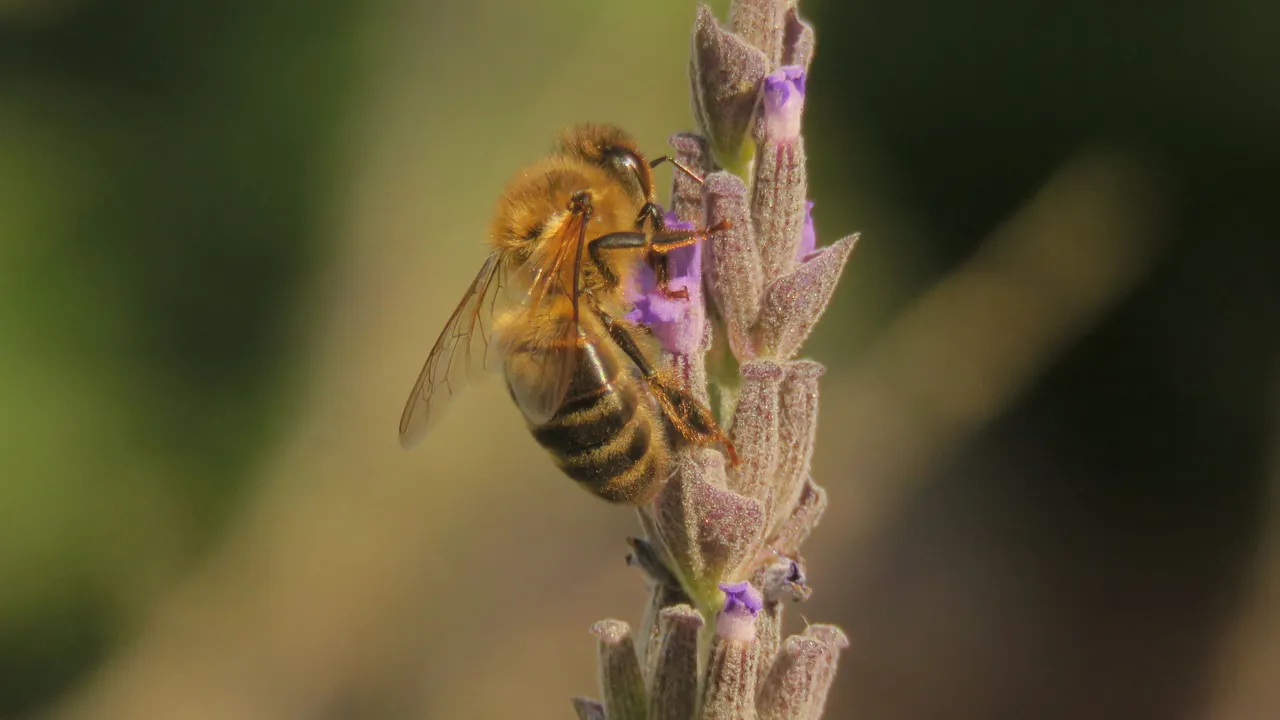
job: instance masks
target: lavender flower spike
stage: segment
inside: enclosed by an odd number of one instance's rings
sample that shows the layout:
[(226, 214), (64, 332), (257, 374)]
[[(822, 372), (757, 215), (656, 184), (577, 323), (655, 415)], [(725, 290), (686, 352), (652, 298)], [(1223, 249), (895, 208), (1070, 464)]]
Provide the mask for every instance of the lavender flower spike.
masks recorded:
[(704, 4), (697, 8), (690, 66), (696, 133), (680, 133), (671, 138), (675, 156), (698, 176), (674, 175), (669, 228), (722, 226), (702, 242), (668, 255), (669, 292), (658, 291), (653, 272), (644, 268), (626, 294), (628, 320), (650, 330), (663, 349), (658, 373), (714, 408), (717, 421), (736, 446), (741, 462), (731, 466), (716, 448), (676, 443), (671, 477), (653, 500), (637, 509), (645, 538), (632, 540), (634, 562), (648, 575), (650, 591), (638, 656), (628, 628), (617, 620), (597, 626), (602, 702), (578, 700), (579, 717), (633, 718), (643, 713), (647, 720), (820, 720), (846, 638), (833, 626), (814, 625), (802, 635), (783, 638), (784, 609), (812, 594), (800, 546), (818, 525), (828, 501), (826, 491), (811, 477), (822, 365), (796, 356), (826, 307), (855, 241), (852, 237), (821, 246), (816, 235), (808, 189), (802, 119), (815, 43), (814, 28), (800, 17), (794, 0), (729, 0), (733, 29), (726, 28)]

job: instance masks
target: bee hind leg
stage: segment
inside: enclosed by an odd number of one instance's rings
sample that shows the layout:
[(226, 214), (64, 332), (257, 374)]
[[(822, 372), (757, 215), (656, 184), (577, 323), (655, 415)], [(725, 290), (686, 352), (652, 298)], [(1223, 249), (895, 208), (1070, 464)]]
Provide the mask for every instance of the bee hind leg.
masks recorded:
[(734, 445), (719, 426), (709, 409), (683, 387), (674, 372), (670, 370), (657, 370), (653, 367), (635, 342), (628, 325), (614, 318), (599, 308), (594, 308), (614, 342), (635, 364), (642, 374), (669, 423), (685, 441), (698, 446), (722, 446), (731, 466), (736, 466), (740, 463)]
[(672, 371), (661, 370), (646, 378), (669, 422), (686, 441), (698, 446), (722, 445), (730, 465), (736, 467), (739, 461), (735, 446), (719, 426), (709, 409), (683, 388)]

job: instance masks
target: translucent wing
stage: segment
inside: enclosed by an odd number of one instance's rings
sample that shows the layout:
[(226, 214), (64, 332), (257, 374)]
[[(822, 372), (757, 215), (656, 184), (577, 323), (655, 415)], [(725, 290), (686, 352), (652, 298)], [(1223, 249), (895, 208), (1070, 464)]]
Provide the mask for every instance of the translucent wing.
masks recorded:
[(498, 255), (494, 254), (487, 259), (446, 324), (430, 353), (407, 401), (399, 425), (400, 442), (406, 449), (416, 445), (440, 416), (447, 403), (468, 384), (478, 379), (487, 371), (496, 370), (500, 360), (492, 333), (496, 305), (504, 280)]
[[(563, 404), (578, 367), (580, 357), (579, 286), (588, 215), (576, 212), (568, 215), (554, 237), (542, 245), (550, 251), (529, 261), (531, 282), (524, 303), (524, 321), (528, 324), (507, 351), (509, 359), (507, 380), (512, 395), (527, 419), (536, 424), (549, 420)], [(566, 286), (565, 264), (572, 265), (572, 286)]]

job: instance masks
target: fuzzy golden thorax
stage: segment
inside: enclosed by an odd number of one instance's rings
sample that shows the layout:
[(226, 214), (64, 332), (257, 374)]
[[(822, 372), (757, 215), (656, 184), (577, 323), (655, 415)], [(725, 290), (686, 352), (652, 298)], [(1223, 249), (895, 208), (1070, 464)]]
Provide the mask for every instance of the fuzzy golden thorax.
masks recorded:
[[(616, 250), (603, 253), (599, 256), (607, 266), (603, 272), (586, 248), (565, 248), (564, 244), (588, 243), (597, 237), (616, 232), (634, 231), (644, 202), (606, 170), (570, 156), (552, 156), (525, 168), (508, 185), (499, 202), (490, 233), (492, 243), (510, 267), (532, 270), (550, 267), (549, 259), (562, 252), (569, 258), (558, 269), (565, 290), (573, 287), (574, 251), (582, 252), (580, 288), (595, 294), (600, 301), (616, 300), (626, 282), (641, 266), (641, 254), (635, 250)], [(580, 217), (572, 209), (574, 196), (583, 190), (588, 195), (591, 211), (584, 238), (580, 225)]]

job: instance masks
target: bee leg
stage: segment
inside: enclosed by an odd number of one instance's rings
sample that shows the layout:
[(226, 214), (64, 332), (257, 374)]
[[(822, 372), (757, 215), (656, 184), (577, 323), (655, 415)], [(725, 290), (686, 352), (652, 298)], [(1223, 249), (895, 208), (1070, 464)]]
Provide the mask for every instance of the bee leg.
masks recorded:
[(645, 203), (638, 214), (635, 226), (637, 231), (643, 231), (647, 220), (650, 224), (655, 232), (662, 232), (665, 228), (665, 223), (663, 219), (661, 206), (654, 202), (650, 201)]
[(668, 298), (683, 299), (689, 297), (686, 290), (673, 291), (668, 288), (669, 272), (665, 255), (675, 249), (691, 245), (704, 239), (709, 234), (722, 231), (731, 226), (726, 219), (708, 228), (685, 230), (663, 230), (650, 233), (636, 232), (617, 232), (599, 236), (588, 243), (589, 253), (598, 267), (606, 268), (601, 253), (606, 250), (625, 249), (639, 249), (644, 251), (646, 261), (654, 271), (659, 290)]
[(675, 249), (688, 246), (705, 239), (707, 235), (727, 229), (731, 226), (727, 220), (723, 220), (708, 228), (697, 228), (689, 230), (664, 230), (647, 233), (636, 231), (615, 232), (599, 236), (589, 241), (588, 248), (594, 258), (599, 257), (597, 253), (608, 250), (631, 249), (643, 250), (649, 253), (665, 254)]
[(635, 342), (628, 325), (614, 318), (599, 308), (592, 308), (603, 323), (611, 338), (635, 364), (649, 385), (667, 420), (685, 440), (699, 446), (722, 445), (731, 466), (737, 466), (739, 462), (735, 447), (716, 422), (710, 410), (683, 388), (673, 373), (654, 369)]
[(737, 467), (740, 462), (735, 446), (719, 426), (709, 409), (683, 388), (674, 373), (669, 371), (658, 371), (652, 376), (646, 378), (666, 416), (676, 430), (688, 441), (699, 446), (721, 445), (731, 467)]
[[(646, 260), (655, 273), (656, 287), (667, 299), (688, 299), (689, 295), (688, 289), (671, 290), (669, 286), (669, 262), (667, 254), (670, 250), (688, 245), (705, 238), (708, 234), (721, 231), (729, 227), (728, 221), (722, 221), (711, 228), (688, 231), (666, 231), (655, 233), (653, 242), (648, 246)], [(685, 239), (678, 236), (683, 233), (693, 233)]]
[(682, 299), (687, 300), (689, 296), (688, 290), (684, 288), (673, 290), (669, 288), (670, 275), (668, 255), (659, 253), (649, 253), (646, 262), (654, 272), (658, 290), (668, 299)]

